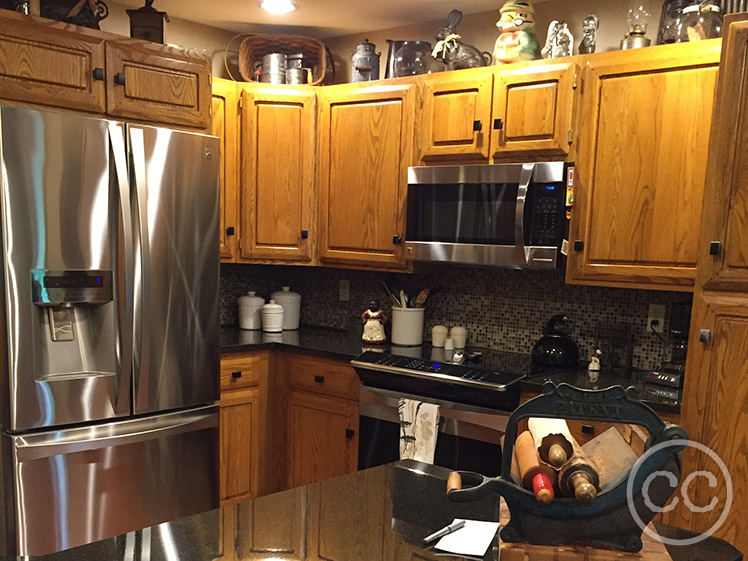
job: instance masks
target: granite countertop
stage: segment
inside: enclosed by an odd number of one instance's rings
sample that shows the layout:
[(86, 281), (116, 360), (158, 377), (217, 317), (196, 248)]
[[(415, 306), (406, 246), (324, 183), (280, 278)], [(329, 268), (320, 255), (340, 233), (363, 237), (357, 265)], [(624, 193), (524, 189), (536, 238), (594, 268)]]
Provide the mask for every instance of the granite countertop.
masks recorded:
[[(276, 334), (242, 330), (234, 326), (224, 326), (221, 330), (221, 352), (225, 353), (276, 348), (296, 350), (321, 356), (346, 360), (351, 360), (372, 347), (365, 346), (357, 336), (353, 336), (342, 330), (321, 327), (303, 326), (297, 331), (286, 331)], [(539, 390), (546, 379), (558, 383), (565, 382), (583, 389), (602, 389), (616, 385), (636, 387), (641, 401), (649, 405), (659, 412), (679, 413), (682, 396), (682, 391), (643, 382), (642, 372), (635, 371), (630, 373), (602, 371), (597, 381), (592, 382), (585, 367), (552, 374), (531, 375), (521, 382), (524, 389)], [(386, 344), (374, 348), (382, 351), (411, 357), (432, 359), (433, 348), (428, 344), (416, 347), (402, 347)], [(492, 354), (522, 356), (516, 353), (501, 353), (488, 349), (470, 349), (482, 351), (486, 358)]]
[[(452, 503), (445, 494), (447, 469), (410, 461), (381, 466), (185, 518), (43, 557), (31, 558), (40, 561), (169, 561), (212, 561), (221, 557), (228, 559), (334, 559), (338, 561), (389, 561), (399, 559), (417, 559), (436, 561), (445, 557), (422, 547), (422, 538), (458, 518), (506, 522), (507, 513), (494, 495), (469, 503)], [(666, 546), (645, 536), (641, 556), (620, 554), (620, 559), (691, 561), (741, 561), (742, 555), (726, 542), (712, 538), (691, 546)], [(495, 537), (483, 561), (498, 561), (500, 551), (502, 558), (520, 559), (560, 558), (556, 548), (502, 543)], [(683, 539), (694, 535), (672, 527), (655, 525), (661, 535)], [(584, 559), (599, 558), (595, 551), (584, 547), (564, 547), (564, 559), (574, 550)], [(466, 559), (458, 556), (450, 556), (446, 559)]]

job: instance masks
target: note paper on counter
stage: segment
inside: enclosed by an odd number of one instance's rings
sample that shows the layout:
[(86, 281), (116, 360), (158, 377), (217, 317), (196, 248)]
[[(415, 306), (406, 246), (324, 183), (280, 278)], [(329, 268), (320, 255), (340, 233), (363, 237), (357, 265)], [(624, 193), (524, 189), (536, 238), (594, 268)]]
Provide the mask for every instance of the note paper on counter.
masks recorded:
[[(436, 550), (462, 555), (467, 555), (480, 557), (484, 556), (492, 541), (499, 527), (499, 522), (491, 522), (471, 520), (465, 520), (465, 525), (461, 528), (441, 538), (435, 545)], [(455, 519), (452, 524), (457, 522), (461, 519)]]

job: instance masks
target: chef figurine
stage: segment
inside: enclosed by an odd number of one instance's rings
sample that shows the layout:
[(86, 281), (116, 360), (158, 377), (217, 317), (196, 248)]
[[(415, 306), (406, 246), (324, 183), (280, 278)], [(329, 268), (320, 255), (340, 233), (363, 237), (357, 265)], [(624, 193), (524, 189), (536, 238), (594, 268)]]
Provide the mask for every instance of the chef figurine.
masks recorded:
[(524, 0), (510, 0), (504, 4), (500, 11), (501, 16), (496, 25), (502, 32), (497, 39), (494, 48), (493, 55), (496, 65), (539, 59), (541, 54), (539, 41), (533, 30), (534, 24), (534, 9), (530, 3)]
[(369, 344), (382, 344), (386, 342), (384, 326), (388, 318), (381, 310), (377, 301), (371, 301), (368, 309), (361, 314), (361, 318), (364, 325), (362, 341)]
[(588, 366), (588, 374), (591, 382), (597, 382), (599, 377), (600, 369), (600, 357), (602, 353), (598, 348), (589, 358), (591, 363)]

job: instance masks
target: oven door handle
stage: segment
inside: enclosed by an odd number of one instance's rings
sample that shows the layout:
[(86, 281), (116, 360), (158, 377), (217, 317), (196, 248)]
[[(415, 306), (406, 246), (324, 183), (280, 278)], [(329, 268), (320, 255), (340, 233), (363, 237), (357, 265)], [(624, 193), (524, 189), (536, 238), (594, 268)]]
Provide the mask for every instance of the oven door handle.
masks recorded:
[(526, 266), (528, 263), (528, 253), (525, 246), (525, 225), (524, 223), (526, 203), (529, 187), (535, 167), (535, 163), (524, 163), (521, 169), (515, 211), (515, 248), (516, 264), (520, 266)]
[[(368, 386), (361, 386), (360, 399), (361, 406), (368, 403), (376, 405), (390, 406), (396, 408), (400, 398), (409, 399), (437, 405), (441, 408), (446, 410), (463, 411), (467, 412), (509, 417), (512, 411), (506, 411), (499, 409), (493, 409), (461, 403), (452, 402), (445, 400), (409, 394), (398, 391), (387, 390)], [(374, 394), (374, 401), (365, 394)]]

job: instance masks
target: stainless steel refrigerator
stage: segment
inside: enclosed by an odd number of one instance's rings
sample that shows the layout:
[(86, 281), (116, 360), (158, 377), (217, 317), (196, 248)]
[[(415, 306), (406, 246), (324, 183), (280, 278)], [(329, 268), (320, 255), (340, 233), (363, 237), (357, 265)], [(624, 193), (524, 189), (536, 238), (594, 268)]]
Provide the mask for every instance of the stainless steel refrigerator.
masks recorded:
[(3, 245), (0, 308), (0, 382), (2, 386), (2, 509), (0, 517), (6, 554), (41, 555), (218, 507), (219, 279), (219, 157), (216, 137), (60, 113), (2, 106), (0, 110), (0, 205)]

